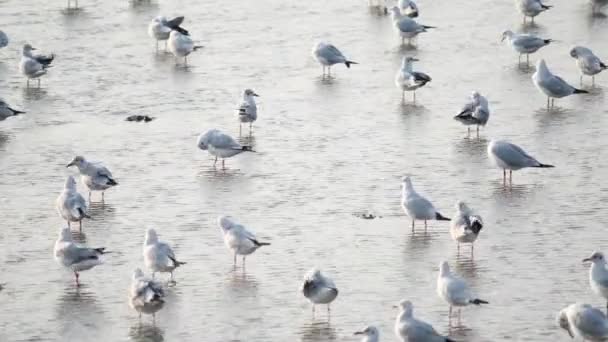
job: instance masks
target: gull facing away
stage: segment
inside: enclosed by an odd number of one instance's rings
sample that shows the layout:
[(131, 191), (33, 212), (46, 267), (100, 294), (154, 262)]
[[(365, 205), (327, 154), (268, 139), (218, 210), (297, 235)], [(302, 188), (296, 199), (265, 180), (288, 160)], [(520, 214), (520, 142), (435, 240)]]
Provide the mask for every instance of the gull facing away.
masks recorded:
[(355, 336), (362, 335), (363, 337), (360, 342), (379, 342), (379, 330), (374, 326), (367, 326), (366, 328), (360, 331), (355, 332), (354, 334)]
[(455, 341), (447, 337), (441, 335), (429, 324), (421, 320), (416, 319), (413, 314), (414, 308), (412, 303), (407, 300), (402, 300), (399, 304), (399, 311), (395, 323), (395, 331), (396, 335), (400, 340), (402, 342), (455, 342)]
[(181, 262), (177, 260), (174, 252), (170, 246), (165, 242), (159, 241), (157, 233), (154, 229), (150, 228), (146, 232), (143, 248), (143, 257), (145, 266), (152, 271), (152, 278), (154, 279), (156, 272), (165, 273), (170, 273), (170, 281), (173, 282), (173, 273), (175, 269), (182, 265), (186, 264), (185, 262)]
[(22, 74), (27, 77), (27, 87), (29, 87), (29, 83), (30, 79), (37, 79), (38, 83), (38, 87), (40, 87), (40, 77), (47, 73), (47, 68), (51, 67), (51, 64), (54, 59), (54, 55), (52, 53), (50, 56), (40, 55), (35, 55), (31, 52), (36, 49), (29, 44), (24, 44), (22, 51), (22, 55), (19, 66), (19, 69)]
[(338, 290), (332, 279), (323, 275), (320, 270), (313, 267), (305, 276), (301, 289), (303, 294), (312, 304), (312, 310), (314, 315), (316, 304), (327, 304), (327, 311), (330, 312), (330, 304), (335, 300), (338, 295)]
[(60, 194), (56, 201), (56, 208), (61, 217), (66, 220), (69, 228), (71, 227), (71, 222), (79, 222), (79, 229), (82, 230), (82, 220), (85, 218), (92, 218), (87, 213), (87, 203), (81, 194), (76, 190), (76, 182), (72, 176), (68, 176), (63, 190)]
[(187, 57), (190, 53), (204, 47), (199, 45), (195, 45), (189, 35), (181, 32), (174, 29), (170, 33), (168, 40), (168, 46), (169, 50), (175, 57), (176, 65), (178, 65), (178, 58), (184, 58), (184, 65), (187, 66)]
[(165, 293), (161, 283), (148, 278), (144, 274), (141, 269), (138, 268), (133, 271), (132, 281), (129, 292), (129, 305), (138, 312), (140, 319), (142, 313), (155, 315), (155, 313), (161, 309), (165, 303), (162, 297), (165, 297)]
[(392, 18), (394, 26), (400, 35), (402, 39), (402, 45), (406, 44), (405, 43), (405, 39), (408, 39), (408, 45), (411, 45), (411, 40), (417, 37), (418, 33), (427, 32), (427, 28), (428, 29), (437, 27), (431, 26), (418, 24), (415, 20), (403, 15), (398, 7), (396, 6), (391, 9)]
[(243, 152), (254, 152), (251, 146), (241, 145), (232, 137), (216, 129), (211, 129), (200, 135), (197, 141), (197, 146), (202, 150), (207, 150), (211, 155), (215, 156), (214, 166), (216, 165), (218, 158), (222, 158), (222, 168), (225, 168), (225, 159), (232, 157)]
[[(313, 46), (312, 55), (315, 60), (322, 65), (323, 69), (323, 77), (331, 77), (331, 66), (335, 64), (345, 64), (348, 69), (353, 64), (358, 64), (358, 63), (347, 59), (334, 45), (327, 43), (323, 42), (319, 42)], [(326, 72), (326, 67), (327, 69), (327, 75)]]
[(580, 79), (581, 87), (583, 82), (583, 75), (592, 76), (592, 85), (595, 85), (595, 75), (599, 74), (602, 70), (608, 69), (608, 66), (604, 63), (589, 49), (585, 47), (580, 46), (576, 46), (570, 50), (570, 56), (576, 59), (576, 63), (581, 73)]
[(175, 30), (184, 35), (188, 35), (188, 31), (179, 26), (185, 21), (183, 16), (176, 17), (170, 20), (163, 16), (156, 16), (150, 23), (148, 27), (148, 35), (156, 41), (156, 51), (158, 51), (158, 41), (165, 41), (165, 52), (167, 49), (167, 42), (170, 36), (171, 31)]
[(589, 273), (589, 281), (593, 292), (607, 300), (607, 313), (608, 311), (608, 271), (606, 261), (602, 252), (594, 252), (591, 257), (583, 259), (583, 262), (591, 262)]
[(581, 94), (588, 93), (588, 91), (575, 88), (569, 84), (560, 77), (551, 73), (543, 59), (542, 59), (537, 62), (536, 71), (532, 77), (533, 82), (538, 89), (547, 96), (547, 108), (553, 107), (555, 98), (562, 98), (574, 94)]
[(399, 0), (398, 5), (402, 14), (406, 16), (411, 18), (415, 18), (419, 16), (419, 11), (417, 6), (415, 2), (411, 0)]
[(114, 179), (111, 173), (107, 168), (100, 164), (87, 161), (83, 156), (76, 156), (66, 167), (76, 166), (78, 168), (81, 178), (82, 183), (86, 186), (89, 191), (89, 202), (91, 199), (91, 191), (101, 191), (102, 195), (102, 203), (104, 200), (104, 194), (106, 190), (119, 184)]
[(421, 72), (413, 71), (413, 63), (420, 60), (413, 57), (408, 56), (403, 58), (401, 68), (397, 72), (395, 79), (395, 83), (398, 88), (402, 90), (402, 103), (405, 103), (405, 91), (413, 91), (413, 103), (417, 102), (416, 101), (416, 90), (424, 86), (432, 80), (430, 76), (426, 74)]
[(104, 248), (93, 248), (79, 247), (73, 242), (70, 228), (67, 227), (60, 230), (59, 237), (56, 242), (54, 248), (54, 259), (61, 265), (72, 270), (75, 276), (76, 285), (80, 287), (79, 276), (79, 272), (87, 270), (103, 263), (100, 256), (107, 253)]
[(270, 243), (258, 241), (254, 233), (250, 232), (246, 227), (238, 223), (230, 217), (226, 216), (220, 216), (218, 220), (219, 227), (223, 235), (224, 243), (228, 249), (232, 251), (234, 255), (234, 265), (237, 266), (237, 255), (242, 255), (243, 267), (245, 267), (246, 256), (251, 254), (261, 247), (270, 245)]
[(7, 46), (9, 42), (9, 38), (8, 37), (4, 32), (0, 30), (0, 48), (6, 47)]
[(553, 168), (553, 165), (545, 164), (541, 163), (533, 157), (526, 153), (523, 149), (516, 145), (506, 141), (496, 140), (492, 140), (488, 146), (487, 152), (490, 159), (495, 165), (503, 170), (503, 184), (506, 185), (506, 170), (509, 170), (509, 183), (512, 183), (512, 171), (516, 171), (521, 169), (530, 167), (539, 168)]
[(531, 17), (531, 22), (534, 23), (534, 17), (547, 10), (554, 6), (549, 6), (544, 4), (539, 0), (515, 0), (516, 7), (523, 16), (523, 22), (525, 25), (527, 17)]
[(414, 189), (410, 177), (402, 177), (402, 194), (401, 205), (406, 215), (412, 219), (412, 231), (414, 231), (416, 220), (424, 220), (425, 231), (427, 227), (427, 220), (431, 220), (450, 221), (450, 219), (440, 214), (429, 200), (418, 194)]
[(489, 119), (490, 113), (488, 102), (486, 98), (476, 91), (473, 91), (468, 102), (463, 107), (460, 111), (459, 114), (454, 117), (455, 120), (460, 122), (467, 127), (468, 137), (470, 137), (470, 125), (477, 125), (477, 136), (479, 139), (479, 127), (486, 125)]
[(509, 30), (507, 30), (502, 33), (502, 37), (501, 41), (504, 41), (506, 39), (510, 47), (519, 54), (518, 59), (518, 66), (521, 66), (521, 59), (522, 55), (526, 54), (526, 64), (529, 68), (529, 55), (536, 52), (541, 48), (550, 44), (554, 40), (550, 39), (546, 39), (530, 34), (517, 34)]
[(608, 319), (604, 313), (588, 304), (582, 304), (576, 303), (563, 308), (557, 315), (557, 322), (560, 327), (568, 332), (571, 338), (579, 337), (586, 341), (600, 342), (604, 341), (608, 341)]
[(260, 96), (251, 89), (246, 89), (243, 93), (243, 98), (239, 106), (239, 110), (238, 112), (240, 125), (239, 126), (239, 136), (242, 132), (242, 123), (249, 123), (249, 131), (251, 136), (252, 128), (252, 123), (257, 120), (257, 106), (254, 98)]
[(449, 318), (451, 319), (453, 306), (458, 307), (458, 316), (460, 319), (461, 313), (461, 308), (472, 304), (476, 305), (485, 304), (489, 304), (489, 302), (478, 298), (473, 294), (468, 285), (464, 280), (452, 274), (447, 261), (442, 261), (440, 265), (439, 273), (437, 281), (437, 293), (439, 297), (449, 304)]
[(458, 201), (456, 204), (457, 211), (452, 218), (450, 224), (450, 233), (453, 240), (457, 242), (458, 250), (460, 252), (460, 243), (471, 243), (471, 256), (473, 253), (474, 247), (474, 243), (478, 237), (479, 233), (483, 227), (483, 222), (481, 216), (477, 215), (462, 201)]
[(9, 117), (14, 116), (25, 113), (25, 112), (13, 109), (3, 100), (0, 97), (0, 121), (2, 121), (8, 118)]

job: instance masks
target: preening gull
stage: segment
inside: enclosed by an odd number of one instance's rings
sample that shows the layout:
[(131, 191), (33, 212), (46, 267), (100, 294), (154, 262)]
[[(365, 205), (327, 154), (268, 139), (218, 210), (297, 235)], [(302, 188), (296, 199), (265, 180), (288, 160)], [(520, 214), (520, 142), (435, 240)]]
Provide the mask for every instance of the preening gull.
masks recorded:
[(156, 43), (156, 51), (158, 51), (158, 41), (165, 41), (165, 50), (167, 50), (167, 42), (170, 36), (171, 31), (175, 30), (185, 35), (189, 34), (187, 30), (183, 29), (180, 25), (184, 22), (184, 16), (179, 16), (174, 18), (170, 20), (163, 16), (156, 16), (150, 23), (148, 27), (148, 33), (150, 37), (155, 39)]
[(88, 270), (102, 263), (100, 256), (106, 253), (105, 248), (93, 248), (79, 247), (73, 242), (70, 228), (67, 227), (60, 230), (59, 237), (54, 246), (54, 259), (61, 265), (72, 270), (74, 273), (77, 286), (80, 286), (79, 277), (79, 272)]
[[(335, 64), (345, 64), (348, 69), (353, 64), (358, 64), (358, 63), (347, 59), (334, 45), (324, 42), (319, 42), (313, 46), (312, 55), (315, 60), (322, 65), (323, 69), (323, 77), (331, 77), (331, 66)], [(326, 67), (327, 69), (327, 75), (326, 72)]]
[(432, 80), (430, 76), (426, 74), (421, 72), (413, 71), (413, 63), (420, 60), (413, 57), (408, 56), (403, 58), (401, 68), (397, 72), (395, 79), (395, 83), (398, 88), (402, 90), (402, 103), (406, 102), (405, 101), (405, 91), (413, 91), (413, 102), (416, 103), (416, 90), (424, 86)]
[(91, 191), (102, 191), (102, 202), (105, 198), (104, 195), (104, 191), (119, 184), (114, 179), (111, 172), (107, 168), (100, 164), (87, 161), (83, 156), (76, 156), (66, 167), (76, 166), (80, 173), (82, 182), (89, 189), (89, 202), (91, 199)]
[(473, 91), (469, 101), (463, 106), (458, 115), (453, 118), (467, 127), (468, 136), (470, 136), (470, 125), (477, 125), (477, 137), (479, 137), (479, 127), (486, 125), (489, 119), (490, 113), (488, 102), (486, 98), (476, 91)]
[(225, 168), (225, 159), (232, 157), (243, 152), (254, 152), (250, 146), (242, 145), (237, 142), (234, 138), (216, 129), (211, 129), (200, 135), (197, 141), (197, 145), (201, 150), (205, 150), (215, 157), (214, 166), (216, 165), (218, 158), (222, 158), (222, 168)]
[(414, 189), (410, 177), (402, 177), (402, 194), (401, 205), (406, 215), (412, 219), (412, 231), (414, 231), (416, 220), (424, 220), (425, 230), (427, 229), (427, 220), (436, 220), (449, 221), (451, 220), (438, 212), (430, 201), (417, 193)]
[(553, 107), (555, 98), (562, 98), (574, 94), (579, 94), (588, 93), (588, 91), (575, 88), (569, 84), (560, 77), (551, 73), (543, 59), (542, 59), (537, 62), (536, 71), (532, 77), (533, 82), (538, 89), (547, 96), (547, 107)]
[(450, 233), (454, 241), (456, 241), (458, 245), (458, 252), (460, 249), (460, 243), (471, 243), (471, 253), (473, 255), (474, 243), (478, 237), (479, 233), (483, 227), (483, 222), (481, 216), (477, 215), (462, 201), (458, 201), (456, 204), (456, 212), (452, 218), (450, 224)]
[(580, 304), (576, 303), (568, 306), (560, 311), (557, 316), (557, 322), (560, 327), (568, 332), (571, 338), (577, 337), (587, 341), (600, 342), (608, 340), (608, 319), (604, 313), (588, 304)]
[(530, 167), (539, 168), (551, 168), (555, 166), (541, 163), (533, 157), (527, 154), (523, 149), (516, 145), (506, 141), (492, 140), (488, 146), (487, 151), (489, 157), (497, 167), (503, 169), (503, 184), (506, 184), (506, 170), (509, 170), (509, 181), (512, 185), (512, 171), (516, 171), (521, 169)]
[(170, 33), (168, 40), (168, 46), (169, 50), (175, 57), (177, 66), (178, 62), (178, 58), (184, 58), (184, 65), (187, 66), (187, 57), (190, 53), (204, 47), (199, 45), (195, 45), (190, 36), (179, 31), (174, 29)]
[(242, 123), (249, 123), (249, 130), (251, 136), (252, 128), (252, 123), (257, 120), (257, 106), (254, 98), (260, 96), (251, 89), (246, 89), (243, 93), (243, 98), (239, 106), (238, 114), (240, 123), (239, 128), (239, 135), (241, 135), (242, 129)]
[(82, 195), (76, 190), (76, 182), (72, 176), (68, 176), (63, 190), (60, 194), (56, 201), (56, 208), (61, 217), (66, 220), (69, 228), (70, 228), (72, 222), (79, 222), (79, 227), (82, 231), (82, 219), (91, 217), (87, 213), (88, 207), (86, 202)]
[(441, 299), (443, 299), (449, 306), (449, 316), (451, 319), (452, 313), (452, 307), (458, 307), (458, 316), (460, 319), (461, 308), (470, 305), (490, 304), (486, 301), (478, 298), (474, 295), (466, 282), (462, 279), (452, 274), (446, 260), (440, 263), (439, 273), (437, 281), (437, 293)]
[(165, 297), (165, 293), (161, 283), (148, 278), (144, 274), (141, 270), (138, 268), (133, 271), (132, 281), (129, 292), (129, 305), (134, 309), (139, 312), (140, 319), (142, 313), (153, 315), (162, 308), (165, 302), (162, 297)]
[(246, 256), (251, 254), (261, 247), (270, 245), (270, 243), (264, 242), (260, 242), (253, 233), (249, 231), (246, 227), (238, 223), (230, 217), (226, 216), (222, 216), (218, 218), (218, 222), (221, 232), (222, 232), (225, 245), (234, 253), (234, 264), (236, 267), (237, 261), (237, 255), (243, 255), (243, 268), (245, 265)]
[(596, 84), (595, 83), (595, 75), (608, 68), (608, 66), (604, 63), (589, 49), (585, 47), (579, 46), (574, 46), (570, 51), (570, 56), (576, 59), (576, 63), (581, 73), (580, 80), (581, 86), (583, 81), (583, 75), (592, 76), (592, 85)]
[(22, 51), (22, 55), (19, 66), (19, 69), (22, 74), (27, 77), (27, 84), (28, 88), (30, 79), (38, 79), (38, 86), (40, 86), (40, 77), (46, 74), (49, 67), (50, 67), (55, 55), (51, 54), (50, 56), (42, 55), (35, 55), (31, 52), (36, 49), (29, 44), (24, 44)]
[(166, 242), (159, 241), (157, 233), (154, 229), (151, 228), (146, 231), (143, 249), (144, 265), (152, 271), (153, 280), (156, 272), (170, 273), (171, 279), (169, 280), (173, 281), (173, 273), (175, 269), (187, 263), (178, 261), (172, 248)]
[(429, 324), (421, 320), (414, 318), (413, 310), (414, 310), (413, 304), (407, 300), (402, 300), (399, 304), (399, 313), (397, 316), (395, 323), (395, 332), (397, 337), (403, 342), (455, 342), (455, 341), (447, 337), (441, 335)]
[(312, 304), (312, 309), (314, 314), (316, 304), (327, 304), (327, 310), (330, 311), (330, 303), (334, 301), (338, 295), (338, 290), (332, 279), (322, 274), (320, 270), (313, 267), (305, 276), (301, 289), (303, 294)]

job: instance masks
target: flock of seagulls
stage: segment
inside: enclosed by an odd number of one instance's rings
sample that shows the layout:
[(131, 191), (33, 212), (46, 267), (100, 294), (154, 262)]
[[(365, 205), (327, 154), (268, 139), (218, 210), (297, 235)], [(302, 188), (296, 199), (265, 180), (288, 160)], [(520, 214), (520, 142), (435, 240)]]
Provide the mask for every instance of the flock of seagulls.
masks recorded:
[[(187, 263), (179, 260), (169, 243), (160, 241), (156, 230), (150, 228), (145, 231), (142, 253), (144, 266), (152, 273), (148, 278), (139, 267), (133, 271), (128, 304), (140, 314), (154, 314), (163, 308), (166, 298), (164, 283), (156, 280), (156, 273), (170, 273), (169, 284), (175, 285), (174, 271)], [(68, 225), (59, 231), (53, 254), (57, 262), (73, 272), (76, 284), (80, 287), (80, 273), (102, 264), (104, 255), (111, 253), (104, 248), (91, 248), (80, 246), (73, 241), (71, 226), (77, 222), (81, 231), (83, 220), (90, 219), (87, 200), (77, 191), (77, 183), (73, 176), (68, 176), (63, 189), (56, 201), (57, 213)], [(401, 205), (404, 212), (410, 219), (413, 232), (417, 221), (423, 221), (425, 231), (428, 221), (450, 221), (449, 233), (460, 251), (460, 244), (470, 243), (472, 257), (475, 243), (484, 225), (483, 219), (461, 200), (456, 202), (454, 215), (450, 218), (443, 215), (430, 201), (415, 190), (410, 177), (403, 177)], [(591, 341), (608, 341), (608, 319), (602, 311), (585, 304), (571, 304), (557, 314), (557, 324), (571, 335)], [(187, 30), (182, 27), (184, 17), (167, 18), (160, 15), (152, 19), (148, 27), (148, 35), (155, 40), (157, 54), (159, 50), (159, 42), (164, 42), (164, 49), (174, 55), (177, 64), (180, 58), (187, 67), (189, 54), (203, 47), (195, 44)], [(449, 319), (455, 307), (460, 321), (462, 307), (477, 306), (490, 303), (477, 297), (467, 282), (451, 272), (448, 262), (443, 260), (439, 266), (436, 291), (438, 296), (449, 306)], [(503, 185), (512, 184), (512, 172), (525, 168), (551, 168), (555, 166), (540, 162), (520, 147), (507, 141), (493, 140), (487, 146), (487, 156), (503, 173)], [(229, 216), (218, 217), (218, 225), (226, 247), (232, 252), (235, 266), (240, 255), (244, 270), (246, 258), (260, 248), (271, 244), (259, 240), (253, 232)], [(415, 342), (454, 341), (438, 332), (430, 324), (414, 317), (414, 304), (408, 300), (402, 300), (397, 306), (399, 310), (395, 323), (395, 334), (403, 341)], [(388, 7), (370, 0), (370, 6), (381, 8), (386, 15), (390, 12), (393, 24), (403, 44), (415, 42), (419, 34), (436, 27), (417, 23), (421, 11), (413, 0), (399, 0), (396, 6)], [(66, 166), (78, 168), (82, 184), (88, 189), (88, 201), (91, 202), (92, 192), (101, 192), (101, 202), (105, 201), (105, 191), (118, 185), (109, 169), (101, 164), (88, 161), (83, 156), (76, 156)], [(245, 152), (254, 152), (251, 146), (240, 144), (234, 137), (217, 129), (209, 129), (197, 138), (197, 147), (215, 157), (214, 164), (221, 158), (224, 169), (226, 159)], [(532, 77), (533, 84), (547, 97), (547, 107), (553, 107), (554, 100), (575, 94), (585, 94), (589, 92), (575, 87), (550, 71), (545, 61), (539, 59)], [(314, 313), (316, 305), (327, 305), (327, 311), (340, 292), (333, 280), (314, 267), (304, 277), (300, 291), (311, 304)], [(490, 116), (488, 100), (476, 90), (453, 119), (466, 126), (469, 137), (471, 126), (476, 126), (479, 138), (479, 129), (487, 124)], [(402, 102), (405, 102), (405, 91), (412, 91), (415, 104), (417, 90), (433, 80), (430, 76), (413, 68), (418, 59), (405, 55), (395, 78), (395, 85), (402, 91)], [(26, 78), (28, 87), (31, 80), (37, 80), (40, 87), (40, 78), (47, 73), (55, 58), (54, 54), (46, 55), (33, 53), (36, 49), (29, 44), (24, 44), (19, 69)], [(518, 55), (520, 66), (522, 55), (526, 55), (526, 66), (530, 67), (529, 56), (554, 41), (529, 34), (519, 34), (507, 29), (501, 36)], [(348, 68), (358, 63), (348, 58), (335, 46), (325, 41), (313, 45), (312, 56), (323, 68), (323, 77), (331, 78), (331, 67), (342, 63)], [(590, 287), (598, 295), (606, 299), (608, 308), (608, 270), (603, 253), (596, 252), (582, 261), (591, 263), (589, 277)], [(608, 67), (588, 47), (576, 46), (569, 51), (581, 73), (581, 86), (584, 76), (590, 76), (595, 85), (595, 76)], [(258, 115), (255, 98), (259, 96), (253, 89), (244, 89), (238, 108), (239, 135), (243, 125), (248, 123), (250, 136)], [(525, 22), (552, 8), (538, 0), (514, 0)], [(363, 341), (378, 342), (381, 334), (375, 326), (369, 326), (354, 334), (363, 336)], [(0, 99), (0, 121), (22, 113)], [(593, 11), (597, 11), (608, 1), (604, 0), (592, 0)], [(7, 46), (10, 39), (0, 30), (0, 48)], [(68, 0), (68, 9), (78, 8), (78, 0)]]

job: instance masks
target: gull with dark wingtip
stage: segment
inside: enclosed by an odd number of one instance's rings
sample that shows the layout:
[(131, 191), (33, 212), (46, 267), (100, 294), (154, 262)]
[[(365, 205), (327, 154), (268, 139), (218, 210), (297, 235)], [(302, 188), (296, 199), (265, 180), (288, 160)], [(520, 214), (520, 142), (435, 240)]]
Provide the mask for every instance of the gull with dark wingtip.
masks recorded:
[(51, 67), (51, 64), (54, 59), (54, 53), (48, 56), (44, 55), (35, 55), (32, 51), (36, 49), (29, 44), (24, 44), (22, 51), (22, 57), (19, 65), (19, 69), (22, 74), (27, 77), (27, 87), (29, 87), (29, 83), (30, 79), (37, 79), (38, 83), (38, 87), (40, 87), (40, 77), (46, 74), (49, 67)]
[(167, 42), (170, 36), (171, 31), (175, 30), (185, 35), (189, 34), (187, 30), (183, 29), (180, 25), (184, 22), (184, 16), (179, 16), (174, 18), (170, 20), (163, 16), (156, 16), (150, 23), (148, 27), (148, 33), (150, 37), (155, 39), (156, 43), (156, 51), (158, 51), (158, 41), (165, 41), (165, 52), (167, 49)]
[(468, 102), (463, 106), (458, 115), (454, 117), (455, 120), (460, 122), (467, 127), (468, 137), (470, 137), (470, 125), (477, 125), (477, 136), (479, 139), (479, 127), (486, 125), (489, 119), (490, 113), (488, 102), (486, 98), (476, 91), (473, 91)]
[(527, 17), (531, 17), (531, 22), (534, 23), (534, 18), (543, 12), (553, 7), (553, 6), (546, 5), (541, 2), (541, 0), (515, 0), (516, 7), (523, 16), (523, 22), (525, 25)]
[(80, 173), (82, 183), (89, 189), (89, 202), (91, 199), (91, 193), (94, 191), (101, 191), (102, 195), (102, 203), (106, 197), (104, 195), (106, 190), (119, 184), (114, 179), (111, 172), (104, 166), (98, 163), (94, 163), (87, 161), (83, 156), (76, 156), (66, 167), (76, 166)]
[(252, 130), (252, 125), (257, 119), (257, 105), (255, 101), (255, 97), (260, 97), (257, 93), (250, 89), (246, 89), (243, 93), (243, 98), (239, 106), (238, 112), (239, 122), (239, 136), (242, 132), (242, 123), (249, 123), (249, 132), (251, 136)]
[(437, 27), (419, 24), (415, 20), (403, 15), (399, 7), (396, 6), (391, 9), (393, 24), (400, 36), (402, 41), (403, 46), (406, 38), (408, 41), (408, 45), (412, 45), (411, 44), (412, 39), (416, 38), (420, 33), (425, 32), (429, 29)]
[(415, 105), (416, 99), (416, 90), (424, 86), (432, 80), (430, 76), (422, 72), (414, 71), (413, 68), (413, 63), (420, 60), (413, 57), (409, 56), (403, 58), (401, 68), (397, 72), (395, 79), (395, 84), (402, 92), (402, 103), (405, 103), (405, 91), (413, 91), (413, 102)]
[(555, 98), (561, 98), (576, 94), (586, 94), (588, 91), (573, 87), (560, 77), (551, 73), (543, 59), (542, 59), (537, 62), (536, 71), (532, 77), (533, 82), (537, 89), (547, 96), (547, 108), (553, 108)]
[[(323, 66), (323, 77), (331, 77), (331, 66), (338, 64), (345, 64), (348, 69), (353, 64), (358, 64), (358, 63), (347, 59), (334, 45), (324, 42), (319, 42), (313, 46), (312, 53), (313, 58), (319, 63)], [(326, 72), (326, 67), (327, 69), (327, 75)]]
[(512, 171), (516, 171), (525, 168), (553, 168), (553, 165), (545, 164), (540, 162), (536, 159), (525, 152), (523, 149), (516, 145), (506, 141), (492, 140), (488, 145), (487, 152), (490, 159), (495, 165), (503, 170), (503, 185), (506, 185), (506, 171), (509, 170), (509, 182), (512, 186)]
[(26, 112), (22, 111), (16, 110), (10, 107), (5, 101), (0, 98), (0, 121), (2, 121), (10, 117), (20, 115), (18, 114), (23, 114)]
[(585, 47), (579, 46), (574, 46), (570, 51), (570, 56), (576, 59), (576, 63), (581, 73), (580, 80), (581, 87), (583, 82), (583, 77), (584, 75), (592, 77), (592, 85), (595, 85), (595, 75), (599, 74), (602, 71), (608, 69), (608, 66), (603, 62), (589, 49)]
[(401, 206), (405, 213), (412, 221), (412, 233), (415, 228), (415, 220), (424, 220), (425, 230), (427, 229), (427, 220), (450, 221), (450, 219), (438, 212), (430, 201), (416, 192), (411, 181), (410, 177), (402, 177), (402, 191)]
[(96, 266), (102, 264), (101, 255), (108, 253), (104, 248), (94, 248), (80, 247), (73, 242), (70, 228), (67, 227), (60, 230), (59, 237), (55, 244), (54, 251), (54, 257), (57, 262), (63, 266), (72, 270), (75, 276), (76, 285), (80, 287), (79, 276), (79, 272), (91, 269)]
[(303, 294), (312, 304), (312, 311), (315, 312), (315, 305), (320, 304), (327, 304), (327, 309), (330, 313), (330, 304), (335, 300), (338, 295), (338, 290), (333, 280), (322, 274), (320, 270), (313, 267), (305, 276), (301, 289)]

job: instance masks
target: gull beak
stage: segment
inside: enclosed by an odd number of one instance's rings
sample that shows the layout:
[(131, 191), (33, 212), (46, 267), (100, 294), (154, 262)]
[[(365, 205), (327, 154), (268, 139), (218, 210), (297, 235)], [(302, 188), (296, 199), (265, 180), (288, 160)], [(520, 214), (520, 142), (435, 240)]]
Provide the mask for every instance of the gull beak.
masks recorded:
[(398, 306), (397, 305), (393, 305), (392, 308), (398, 308)]
[(358, 331), (353, 334), (355, 335), (364, 335), (364, 332), (360, 331)]
[(505, 42), (504, 41), (506, 37), (504, 34), (501, 38), (501, 42)]
[(420, 60), (416, 58), (412, 58), (412, 61), (420, 61)]
[(261, 97), (256, 93), (251, 94), (256, 97)]
[(74, 164), (75, 163), (71, 162), (70, 163), (66, 165), (66, 168), (73, 166)]
[(568, 326), (567, 330), (571, 338), (574, 338), (574, 336), (569, 326)]
[(581, 261), (583, 262), (591, 262), (592, 261), (591, 258), (586, 258)]

